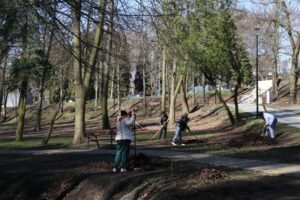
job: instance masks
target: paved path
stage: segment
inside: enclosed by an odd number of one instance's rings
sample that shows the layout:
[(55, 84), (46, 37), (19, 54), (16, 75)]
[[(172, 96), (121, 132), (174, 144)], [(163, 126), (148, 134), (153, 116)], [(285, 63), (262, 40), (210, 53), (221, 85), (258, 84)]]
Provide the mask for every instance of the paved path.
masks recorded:
[[(274, 114), (278, 119), (279, 122), (282, 123), (288, 124), (295, 127), (300, 128), (300, 106), (296, 105), (294, 106), (290, 106), (287, 108), (276, 108), (278, 109), (272, 108), (267, 108), (267, 111)], [(239, 104), (239, 109), (243, 112), (247, 112), (255, 114), (256, 112), (256, 104), (252, 104), (248, 103), (246, 104)], [(259, 111), (264, 111), (263, 107), (261, 106), (259, 106)]]
[[(264, 174), (273, 175), (283, 175), (295, 177), (300, 178), (300, 165), (279, 163), (267, 161), (262, 161), (246, 159), (235, 158), (229, 157), (215, 156), (197, 153), (191, 153), (175, 151), (150, 150), (144, 149), (138, 149), (138, 153), (144, 153), (149, 156), (159, 157), (185, 161), (192, 161), (197, 163), (210, 164), (218, 166), (224, 166), (234, 168), (250, 170), (260, 172)], [(114, 150), (104, 149), (99, 150), (97, 149), (91, 149), (87, 150), (10, 150), (1, 150), (0, 155), (11, 155), (18, 154), (22, 155), (35, 154), (33, 155), (62, 154), (113, 154), (116, 152)]]

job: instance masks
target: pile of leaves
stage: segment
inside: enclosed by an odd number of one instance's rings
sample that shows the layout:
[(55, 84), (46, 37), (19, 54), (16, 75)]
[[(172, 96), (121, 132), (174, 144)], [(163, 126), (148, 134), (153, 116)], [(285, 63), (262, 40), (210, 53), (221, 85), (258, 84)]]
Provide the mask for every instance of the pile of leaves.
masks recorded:
[(274, 145), (278, 143), (279, 142), (266, 136), (262, 136), (259, 134), (249, 133), (247, 134), (243, 134), (237, 137), (231, 139), (227, 142), (226, 147), (231, 148), (229, 147), (234, 147), (239, 148), (247, 146), (265, 146)]
[(196, 176), (198, 180), (202, 183), (214, 183), (222, 181), (228, 177), (228, 175), (224, 172), (221, 171), (217, 169), (211, 168), (205, 168), (207, 167), (203, 168), (197, 172), (196, 171)]
[(208, 142), (208, 139), (200, 139), (196, 138), (198, 139), (189, 139), (185, 141), (185, 144), (200, 144)]
[(89, 163), (86, 168), (88, 169), (86, 170), (93, 171), (100, 171), (104, 172), (111, 171), (113, 167), (113, 164), (110, 162), (91, 162), (93, 163)]
[(127, 165), (127, 169), (130, 171), (148, 171), (154, 169), (154, 167), (152, 162), (150, 158), (146, 155), (142, 153), (137, 154), (139, 155), (129, 157)]

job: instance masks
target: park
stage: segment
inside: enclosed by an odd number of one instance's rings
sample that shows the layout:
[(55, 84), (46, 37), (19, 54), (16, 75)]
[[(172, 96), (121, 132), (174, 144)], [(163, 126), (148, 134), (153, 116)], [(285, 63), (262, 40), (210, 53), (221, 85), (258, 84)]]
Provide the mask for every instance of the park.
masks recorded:
[(275, 200), (300, 199), (300, 96), (299, 92), (300, 14), (300, 1), (281, 0), (132, 0), (1, 0), (0, 5), (0, 200), (35, 200), (47, 199), (68, 200), (147, 200), (190, 199), (221, 200), (227, 199), (246, 200)]

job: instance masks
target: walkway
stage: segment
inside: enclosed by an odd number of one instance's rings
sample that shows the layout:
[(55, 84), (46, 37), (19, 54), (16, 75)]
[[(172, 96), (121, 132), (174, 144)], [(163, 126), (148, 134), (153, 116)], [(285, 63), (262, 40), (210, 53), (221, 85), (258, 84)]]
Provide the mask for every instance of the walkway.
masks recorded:
[[(295, 177), (300, 178), (300, 165), (279, 163), (268, 161), (262, 161), (246, 159), (235, 158), (229, 157), (215, 156), (203, 154), (195, 153), (190, 153), (175, 151), (149, 150), (143, 149), (138, 149), (138, 153), (144, 153), (149, 156), (165, 158), (174, 159), (177, 161), (192, 161), (198, 163), (209, 164), (217, 166), (224, 166), (232, 168), (243, 169), (255, 171), (260, 172), (264, 174), (271, 175), (283, 175)], [(114, 150), (104, 149), (99, 150), (97, 149), (91, 149), (87, 150), (10, 150), (1, 150), (0, 155), (11, 155), (18, 154), (25, 155), (32, 154), (36, 155), (65, 154), (113, 154), (116, 152)]]
[[(278, 109), (272, 108), (267, 108), (267, 111), (274, 114), (279, 119), (277, 120), (281, 123), (284, 123), (295, 127), (300, 128), (300, 106), (296, 105), (294, 106), (290, 106), (287, 108), (276, 108)], [(246, 104), (239, 104), (239, 107), (240, 111), (245, 112), (256, 114), (256, 104), (252, 104), (248, 103)], [(261, 106), (259, 106), (259, 111), (264, 111), (263, 107)]]

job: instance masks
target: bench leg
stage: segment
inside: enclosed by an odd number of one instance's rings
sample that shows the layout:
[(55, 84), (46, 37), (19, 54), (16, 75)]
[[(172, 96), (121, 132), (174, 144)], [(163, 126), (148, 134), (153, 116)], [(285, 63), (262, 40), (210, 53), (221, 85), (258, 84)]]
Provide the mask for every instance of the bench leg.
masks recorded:
[(111, 136), (110, 140), (111, 138), (111, 143), (110, 143), (112, 147), (113, 143), (113, 135), (111, 131), (110, 135)]
[(97, 136), (95, 136), (98, 149), (100, 149), (100, 144), (99, 144)]
[(89, 150), (89, 143), (90, 137), (89, 133), (87, 133), (87, 147)]

